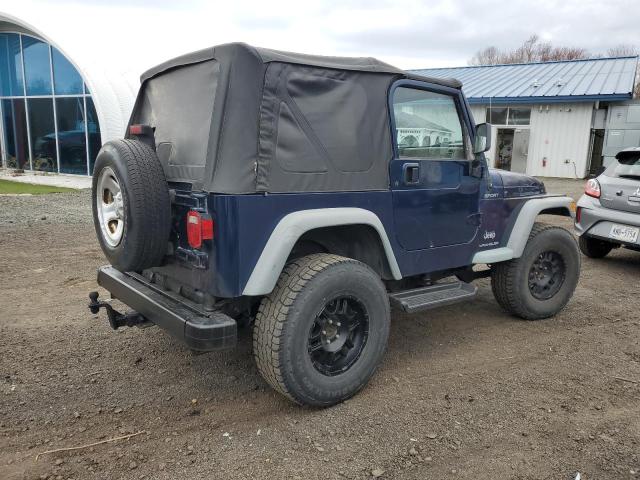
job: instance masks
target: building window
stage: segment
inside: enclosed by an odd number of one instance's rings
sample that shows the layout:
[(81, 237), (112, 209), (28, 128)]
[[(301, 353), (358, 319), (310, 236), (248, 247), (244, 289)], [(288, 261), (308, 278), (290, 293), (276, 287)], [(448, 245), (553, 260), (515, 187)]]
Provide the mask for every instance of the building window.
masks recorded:
[(34, 38), (22, 35), (22, 44), (24, 64), (26, 91), (27, 95), (50, 95), (52, 94), (49, 46), (45, 43)]
[(26, 116), (24, 99), (2, 99), (3, 123), (3, 128), (5, 135), (5, 143), (6, 165), (11, 168), (29, 168), (28, 159), (29, 154), (28, 146)]
[(55, 90), (57, 95), (70, 94), (83, 94), (83, 82), (80, 75), (67, 58), (62, 55), (57, 49), (52, 47), (52, 53), (53, 69)]
[(18, 34), (14, 34), (0, 33), (0, 96), (22, 96), (24, 93), (23, 78), (22, 59), (20, 45), (20, 38)]
[(87, 165), (86, 160), (87, 156), (86, 143), (84, 101), (81, 97), (56, 98), (58, 137), (58, 142), (61, 160), (60, 165), (60, 171), (64, 173), (70, 173), (75, 174), (87, 172)]
[(530, 125), (531, 108), (503, 107), (491, 107), (486, 109), (486, 122), (496, 125), (512, 125), (516, 126), (520, 125)]
[(53, 172), (57, 172), (57, 162), (56, 141), (53, 108), (53, 100), (50, 98), (30, 98), (28, 101), (28, 113), (29, 119), (30, 137), (32, 148), (32, 166), (34, 170)]
[(0, 33), (0, 133), (4, 147), (1, 160), (5, 167), (78, 174), (91, 174), (96, 157), (101, 145), (100, 129), (94, 104), (79, 72), (60, 51), (39, 39), (27, 35), (15, 33)]
[(452, 96), (413, 88), (400, 87), (395, 90), (393, 102), (396, 132), (396, 143), (400, 158), (415, 158), (441, 160), (447, 159), (458, 160), (464, 160), (467, 156), (465, 149), (464, 130), (455, 100)]
[(510, 125), (529, 125), (530, 121), (531, 109), (529, 108), (509, 108), (509, 112), (508, 123)]

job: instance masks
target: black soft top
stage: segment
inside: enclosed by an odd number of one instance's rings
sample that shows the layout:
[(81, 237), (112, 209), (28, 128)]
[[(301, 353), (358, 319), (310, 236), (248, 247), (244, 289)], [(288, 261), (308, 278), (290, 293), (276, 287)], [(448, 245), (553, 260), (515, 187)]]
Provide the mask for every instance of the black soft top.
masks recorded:
[(372, 57), (341, 57), (304, 54), (251, 46), (245, 43), (237, 42), (212, 47), (193, 52), (171, 59), (148, 70), (141, 75), (141, 83), (169, 70), (178, 67), (214, 59), (218, 56), (232, 57), (242, 55), (250, 55), (265, 64), (272, 62), (279, 62), (341, 70), (398, 74), (409, 78), (459, 89), (463, 84), (455, 78), (439, 78), (423, 76), (405, 71)]
[(155, 127), (156, 149), (169, 181), (190, 182), (196, 188), (219, 193), (235, 193), (372, 190), (388, 188), (388, 163), (392, 156), (391, 136), (387, 98), (390, 85), (398, 79), (414, 79), (458, 89), (462, 83), (453, 79), (438, 79), (414, 75), (373, 58), (316, 56), (258, 48), (241, 43), (231, 43), (201, 50), (172, 59), (149, 70), (141, 76), (141, 86), (130, 123), (145, 123)]

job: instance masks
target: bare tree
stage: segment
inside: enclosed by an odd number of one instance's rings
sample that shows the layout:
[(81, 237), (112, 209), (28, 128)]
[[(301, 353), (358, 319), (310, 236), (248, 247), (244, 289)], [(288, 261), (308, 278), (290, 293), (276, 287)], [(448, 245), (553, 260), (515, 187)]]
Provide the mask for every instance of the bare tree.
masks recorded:
[(572, 60), (585, 58), (589, 58), (589, 52), (583, 48), (563, 46), (557, 47), (548, 42), (541, 42), (539, 36), (535, 34), (529, 37), (522, 45), (512, 50), (501, 50), (494, 46), (488, 47), (477, 52), (468, 62), (472, 65), (487, 65), (553, 61), (560, 60)]
[(499, 63), (500, 57), (500, 52), (495, 46), (491, 46), (481, 50), (477, 51), (474, 55), (469, 62), (470, 65), (494, 65)]
[(611, 57), (632, 56), (636, 56), (640, 53), (637, 47), (629, 44), (620, 44), (607, 50), (607, 56)]

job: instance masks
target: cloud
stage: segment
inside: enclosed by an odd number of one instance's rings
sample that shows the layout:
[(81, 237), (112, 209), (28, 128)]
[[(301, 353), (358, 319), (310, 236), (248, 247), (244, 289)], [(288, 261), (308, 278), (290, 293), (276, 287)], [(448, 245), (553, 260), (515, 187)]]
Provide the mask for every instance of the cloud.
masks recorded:
[[(132, 8), (168, 9), (171, 10), (182, 10), (192, 8), (197, 8), (203, 4), (205, 0), (58, 0), (54, 3), (62, 8), (64, 6), (73, 8), (73, 5), (94, 6), (106, 6), (123, 9)], [(42, 1), (41, 4), (52, 3), (54, 1)]]
[(431, 64), (463, 65), (477, 50), (493, 45), (503, 49), (510, 49), (518, 46), (532, 34), (538, 33), (546, 40), (558, 45), (582, 47), (595, 54), (605, 52), (607, 48), (620, 44), (634, 44), (640, 46), (640, 34), (637, 25), (637, 19), (640, 14), (640, 1), (614, 0), (607, 2), (577, 1), (567, 0), (560, 6), (555, 2), (549, 1), (527, 2), (489, 0), (480, 4), (469, 1), (452, 4), (448, 2), (430, 3), (420, 8), (399, 2), (395, 13), (411, 19), (403, 25), (393, 25), (393, 18), (388, 25), (375, 28), (344, 29), (333, 34), (343, 49), (361, 49), (365, 47), (386, 56), (401, 56), (415, 66), (432, 66)]
[(565, 0), (561, 3), (551, 0), (488, 0), (481, 2), (470, 0), (343, 0), (339, 2), (314, 0), (261, 0), (213, 2), (205, 0), (34, 0), (0, 0), (0, 10), (34, 19), (40, 29), (65, 42), (73, 35), (82, 39), (84, 49), (100, 58), (119, 59), (123, 62), (132, 42), (144, 42), (145, 49), (137, 52), (135, 60), (140, 68), (189, 51), (229, 41), (244, 41), (260, 46), (318, 54), (372, 56), (404, 68), (410, 68), (464, 65), (476, 51), (490, 45), (508, 49), (516, 47), (534, 32), (554, 44), (582, 47), (599, 54), (620, 43), (640, 45), (640, 35), (636, 20), (640, 17), (640, 0)]

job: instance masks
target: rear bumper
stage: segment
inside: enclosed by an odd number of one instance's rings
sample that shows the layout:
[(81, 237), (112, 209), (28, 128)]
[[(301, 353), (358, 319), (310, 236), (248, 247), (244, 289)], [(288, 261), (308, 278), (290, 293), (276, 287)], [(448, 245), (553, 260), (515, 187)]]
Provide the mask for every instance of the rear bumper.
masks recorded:
[[(580, 221), (575, 223), (575, 227), (578, 234), (610, 241), (614, 243), (623, 243), (616, 240), (612, 240), (607, 236), (614, 224), (636, 227), (640, 227), (640, 214), (616, 210), (603, 207), (598, 199), (583, 195), (576, 206), (581, 209)], [(628, 244), (634, 246), (640, 246), (640, 242), (637, 244)]]
[(172, 293), (162, 291), (150, 283), (143, 277), (134, 273), (123, 273), (110, 266), (105, 266), (98, 269), (97, 283), (110, 292), (113, 296), (133, 309), (147, 319), (165, 330), (174, 337), (186, 344), (190, 349), (198, 351), (210, 351), (233, 347), (236, 343), (237, 337), (237, 325), (235, 320), (223, 313), (218, 311), (209, 312), (201, 310), (197, 305), (178, 297)]

